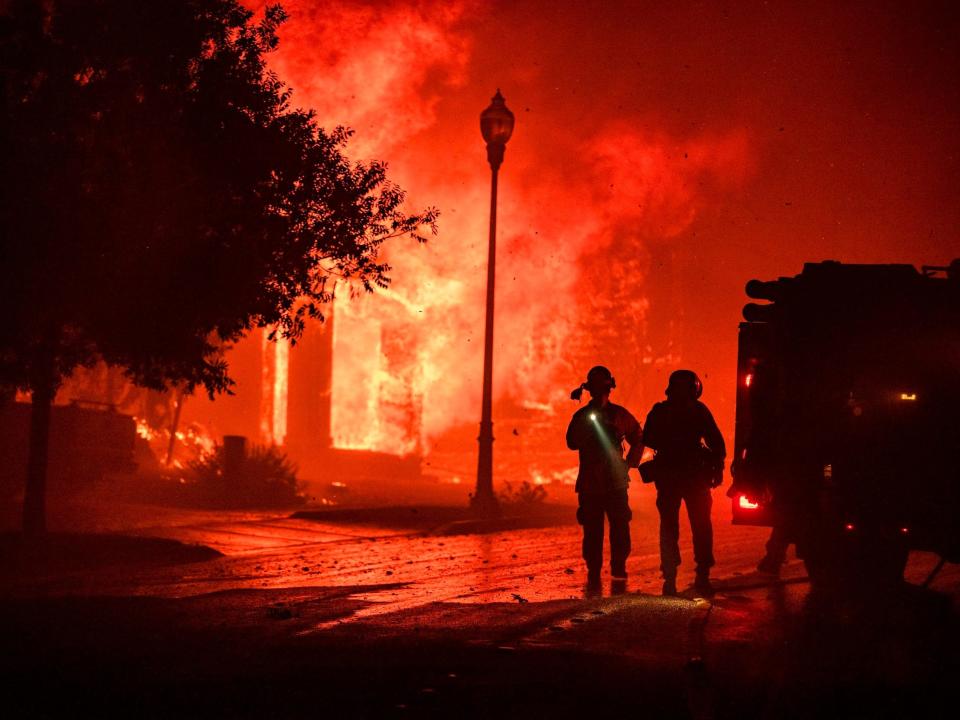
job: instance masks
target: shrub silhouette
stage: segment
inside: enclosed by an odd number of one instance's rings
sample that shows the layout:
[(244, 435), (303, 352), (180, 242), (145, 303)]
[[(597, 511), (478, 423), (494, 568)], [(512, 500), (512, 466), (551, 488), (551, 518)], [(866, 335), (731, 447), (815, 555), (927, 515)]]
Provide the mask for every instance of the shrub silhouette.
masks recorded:
[(280, 449), (274, 446), (251, 445), (244, 456), (235, 461), (233, 469), (229, 471), (223, 446), (217, 445), (214, 451), (188, 465), (201, 502), (212, 506), (237, 508), (250, 507), (278, 507), (303, 504), (305, 500), (301, 492), (304, 486), (297, 479), (297, 468)]
[(497, 495), (499, 502), (503, 505), (518, 506), (526, 507), (541, 504), (547, 499), (547, 493), (544, 487), (529, 482), (525, 480), (518, 485), (508, 481), (504, 483), (504, 488)]

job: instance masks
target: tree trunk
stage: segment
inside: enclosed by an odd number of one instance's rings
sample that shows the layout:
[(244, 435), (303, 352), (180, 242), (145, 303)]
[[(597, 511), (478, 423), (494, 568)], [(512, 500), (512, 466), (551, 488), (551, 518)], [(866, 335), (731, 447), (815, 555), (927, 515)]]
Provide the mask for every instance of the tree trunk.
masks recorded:
[(165, 466), (169, 467), (172, 462), (177, 438), (176, 435), (178, 428), (181, 415), (182, 406), (184, 401), (184, 389), (181, 388), (175, 392), (175, 409), (170, 429), (170, 435), (165, 462)]
[(42, 536), (46, 531), (46, 519), (45, 504), (51, 407), (56, 390), (52, 372), (45, 377), (36, 381), (32, 390), (32, 402), (29, 443), (29, 452), (23, 511), (23, 531), (26, 536), (35, 537)]

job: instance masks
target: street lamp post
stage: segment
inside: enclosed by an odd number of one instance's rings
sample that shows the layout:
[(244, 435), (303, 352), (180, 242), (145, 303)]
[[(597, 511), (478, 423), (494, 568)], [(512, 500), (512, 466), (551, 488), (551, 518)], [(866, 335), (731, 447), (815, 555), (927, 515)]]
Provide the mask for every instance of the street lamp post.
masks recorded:
[(493, 491), (493, 444), (492, 401), (493, 346), (496, 237), (496, 223), (498, 171), (503, 161), (506, 143), (510, 139), (514, 126), (514, 114), (505, 106), (505, 101), (498, 88), (490, 106), (480, 114), (481, 132), (487, 147), (487, 155), (492, 173), (487, 278), (482, 405), (480, 426), (478, 464), (476, 488), (471, 504), (475, 511), (483, 515), (495, 515), (498, 511), (498, 504)]

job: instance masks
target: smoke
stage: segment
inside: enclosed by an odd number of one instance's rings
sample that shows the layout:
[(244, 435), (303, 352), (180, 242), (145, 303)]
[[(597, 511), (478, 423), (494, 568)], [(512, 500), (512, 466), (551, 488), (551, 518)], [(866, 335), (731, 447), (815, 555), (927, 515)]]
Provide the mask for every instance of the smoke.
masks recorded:
[(626, 127), (616, 127), (595, 138), (591, 144), (594, 150), (594, 177), (598, 206), (602, 207), (611, 225), (626, 222), (632, 223), (641, 235), (658, 239), (674, 238), (688, 229), (705, 203), (711, 201), (711, 195), (740, 185), (750, 171), (747, 132), (741, 129), (718, 135), (681, 138), (645, 133)]
[(296, 90), (294, 104), (315, 109), (323, 127), (345, 125), (357, 131), (350, 150), (354, 157), (362, 160), (387, 157), (415, 134), (432, 126), (444, 87), (462, 85), (469, 56), (470, 40), (456, 28), (469, 12), (469, 2), (371, 3), (342, 2), (320, 3), (300, 0), (282, 3), (290, 18), (280, 29), (281, 48), (271, 59), (271, 67)]

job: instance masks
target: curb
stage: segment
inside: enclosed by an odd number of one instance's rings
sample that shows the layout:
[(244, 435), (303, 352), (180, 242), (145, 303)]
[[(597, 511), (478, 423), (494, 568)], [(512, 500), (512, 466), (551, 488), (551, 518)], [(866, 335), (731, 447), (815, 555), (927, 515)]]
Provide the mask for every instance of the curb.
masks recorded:
[(442, 525), (431, 531), (429, 535), (444, 535), (485, 534), (513, 530), (528, 529), (558, 526), (568, 524), (555, 518), (545, 517), (510, 516), (492, 519), (470, 519), (454, 521)]

